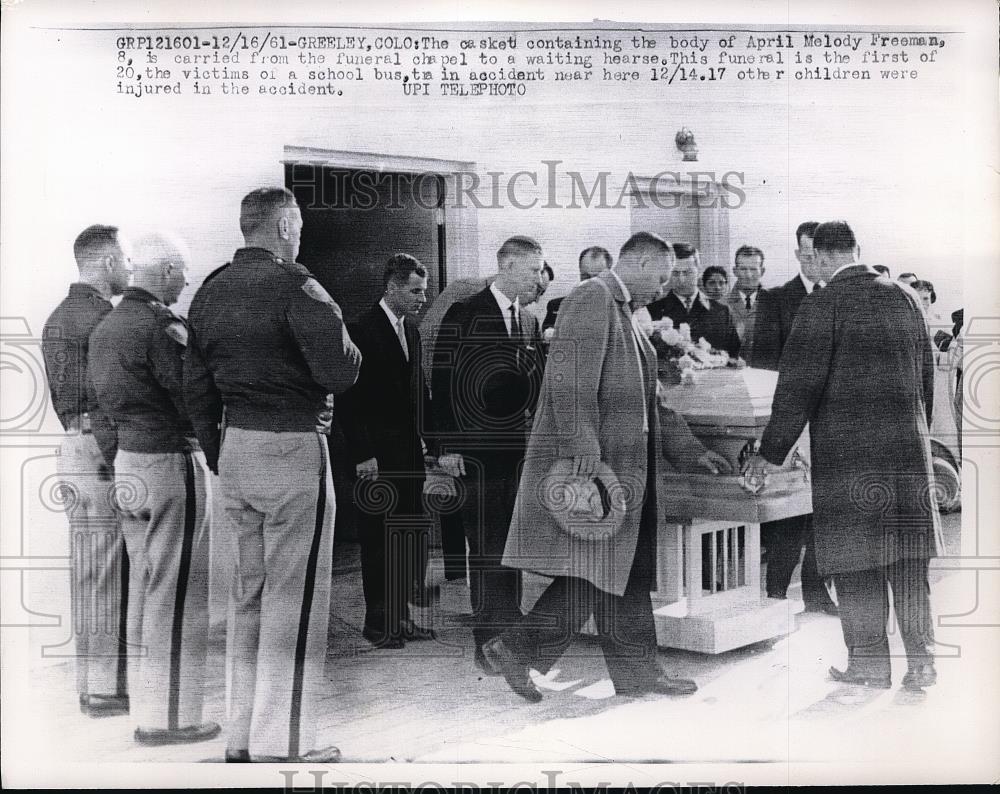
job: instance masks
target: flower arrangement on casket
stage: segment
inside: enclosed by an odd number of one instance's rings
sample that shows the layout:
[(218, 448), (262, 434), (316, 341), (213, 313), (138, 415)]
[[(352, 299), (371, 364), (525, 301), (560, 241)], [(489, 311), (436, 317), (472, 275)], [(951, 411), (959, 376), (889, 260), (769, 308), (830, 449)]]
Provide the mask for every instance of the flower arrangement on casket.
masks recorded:
[(692, 339), (689, 323), (682, 323), (676, 327), (671, 319), (667, 317), (654, 321), (650, 319), (646, 311), (637, 316), (638, 325), (646, 334), (657, 352), (658, 362), (658, 378), (668, 384), (675, 383), (693, 383), (695, 370), (713, 369), (730, 366), (735, 367), (745, 366), (741, 359), (731, 359), (727, 352), (713, 349), (708, 341), (702, 337), (696, 343)]

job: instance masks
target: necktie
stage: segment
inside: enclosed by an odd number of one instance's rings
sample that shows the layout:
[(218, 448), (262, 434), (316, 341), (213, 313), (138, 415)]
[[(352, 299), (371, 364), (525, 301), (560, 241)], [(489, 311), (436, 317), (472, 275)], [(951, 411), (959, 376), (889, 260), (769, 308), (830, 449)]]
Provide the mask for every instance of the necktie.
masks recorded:
[(396, 325), (397, 336), (399, 340), (404, 357), (409, 362), (409, 353), (405, 335), (404, 324), (403, 318), (398, 318)]
[(515, 341), (515, 364), (519, 370), (522, 364), (521, 341), (521, 331), (514, 302), (509, 305), (510, 319), (510, 338)]
[(748, 312), (752, 310), (752, 304), (751, 297), (752, 293), (745, 293), (745, 305)]
[(521, 335), (521, 330), (514, 302), (509, 305), (510, 319), (510, 332), (511, 338), (514, 338), (520, 341)]

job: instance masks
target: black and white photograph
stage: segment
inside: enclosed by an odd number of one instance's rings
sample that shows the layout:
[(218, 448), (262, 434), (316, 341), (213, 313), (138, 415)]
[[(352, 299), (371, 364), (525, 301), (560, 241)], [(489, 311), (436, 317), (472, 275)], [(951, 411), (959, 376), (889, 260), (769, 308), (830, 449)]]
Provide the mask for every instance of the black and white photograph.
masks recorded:
[(3, 0), (0, 264), (0, 611), (2, 785), (13, 788), (262, 787), (296, 791), (342, 788), (648, 788), (733, 794), (758, 785), (972, 784), (1000, 779), (1000, 548), (997, 474), (1000, 461), (1000, 79), (997, 4), (820, 2), (426, 3)]

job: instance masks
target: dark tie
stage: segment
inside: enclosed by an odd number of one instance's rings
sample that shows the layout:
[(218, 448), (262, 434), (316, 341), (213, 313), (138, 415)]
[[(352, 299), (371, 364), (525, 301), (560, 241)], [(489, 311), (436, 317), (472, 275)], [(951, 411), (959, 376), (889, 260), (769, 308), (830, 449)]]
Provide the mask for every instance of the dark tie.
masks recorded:
[(511, 338), (517, 339), (520, 343), (521, 337), (521, 331), (516, 310), (515, 311), (515, 306), (512, 302), (509, 307), (510, 317), (510, 332)]
[(747, 312), (752, 311), (752, 302), (751, 297), (752, 293), (746, 293), (745, 296), (745, 303)]

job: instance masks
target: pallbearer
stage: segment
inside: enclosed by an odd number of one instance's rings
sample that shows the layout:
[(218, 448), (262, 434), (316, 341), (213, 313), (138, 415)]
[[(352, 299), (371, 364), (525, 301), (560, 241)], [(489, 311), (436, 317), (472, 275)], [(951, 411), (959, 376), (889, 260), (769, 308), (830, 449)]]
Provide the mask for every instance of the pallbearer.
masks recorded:
[(362, 358), (345, 329), (340, 308), (304, 267), (296, 262), (303, 219), (293, 195), (280, 187), (253, 190), (242, 202), (240, 224), (247, 245), (235, 253), (232, 263), (211, 275), (196, 294), (190, 312), (191, 337), (184, 369), (186, 402), (210, 467), (219, 473), (225, 522), (235, 534), (236, 568), (228, 623), (227, 666), (228, 734), (227, 761), (338, 761), (337, 747), (316, 748), (315, 694), (321, 685), (327, 643), (334, 508), (334, 497), (325, 436), (317, 430), (318, 415), (327, 409), (327, 394), (340, 394), (356, 382)]
[(110, 496), (113, 488), (112, 466), (116, 447), (113, 431), (101, 434), (107, 446), (101, 449), (93, 431), (108, 424), (88, 379), (89, 341), (92, 331), (112, 309), (111, 296), (121, 294), (128, 281), (127, 257), (115, 226), (93, 225), (81, 232), (73, 244), (80, 278), (45, 323), (42, 347), (52, 404), (67, 435), (60, 447), (57, 465), (70, 525), (71, 601), (71, 623), (76, 655), (77, 686), (81, 711), (94, 717), (125, 713), (129, 708), (126, 679), (125, 613), (127, 596), (128, 562), (117, 516)]
[(169, 309), (186, 285), (187, 258), (179, 243), (159, 234), (138, 239), (133, 256), (131, 282), (118, 306), (102, 321), (91, 337), (91, 376), (100, 404), (116, 425), (118, 445), (115, 467), (117, 502), (122, 515), (122, 528), (130, 560), (128, 632), (130, 660), (129, 681), (136, 740), (147, 745), (202, 741), (220, 734), (218, 723), (202, 721), (203, 688), (208, 626), (208, 536), (206, 470), (183, 405), (182, 362), (187, 340), (186, 324)]

